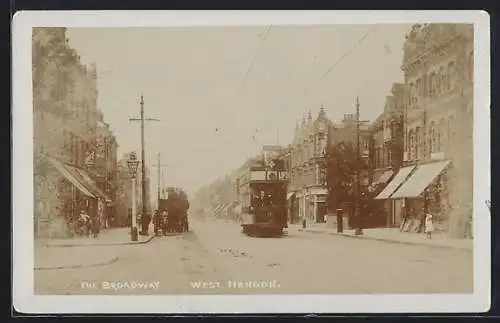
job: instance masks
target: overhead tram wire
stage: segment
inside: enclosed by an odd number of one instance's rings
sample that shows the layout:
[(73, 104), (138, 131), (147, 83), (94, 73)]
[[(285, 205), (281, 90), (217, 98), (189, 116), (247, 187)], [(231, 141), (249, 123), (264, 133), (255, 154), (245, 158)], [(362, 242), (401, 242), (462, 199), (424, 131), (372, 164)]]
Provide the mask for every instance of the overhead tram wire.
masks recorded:
[[(229, 105), (227, 109), (232, 108), (234, 103), (246, 84), (247, 80), (255, 65), (258, 56), (264, 46), (265, 43), (268, 37), (271, 32), (273, 26), (272, 24), (267, 27), (267, 28), (258, 48), (254, 55), (246, 72), (244, 76), (235, 91), (233, 96), (232, 97)], [(227, 122), (227, 118), (226, 121), (221, 122), (223, 126), (219, 126), (217, 129), (222, 131), (224, 127)], [(222, 114), (226, 116), (226, 113)]]
[[(260, 42), (259, 46), (254, 55), (244, 76), (236, 89), (228, 107), (225, 111), (228, 109), (232, 108), (234, 103), (246, 84), (249, 76), (253, 70), (256, 62), (257, 58), (261, 51), (272, 30), (273, 24), (267, 26), (265, 33)], [(217, 132), (223, 131), (228, 121), (227, 119), (221, 122), (222, 125), (218, 126), (215, 130)], [(220, 164), (218, 160), (216, 164)], [(225, 112), (223, 115), (227, 115)]]
[[(326, 78), (343, 60), (351, 54), (353, 50), (363, 43), (367, 38), (374, 30), (378, 25), (374, 25), (358, 39), (335, 63), (326, 70), (320, 78), (315, 81), (310, 85), (305, 87), (303, 91), (289, 104), (284, 106), (279, 110), (277, 114), (270, 118), (267, 115), (265, 120), (263, 120), (262, 124), (269, 120), (277, 121), (279, 116), (283, 115), (284, 111), (292, 105), (296, 104), (297, 102), (304, 94)], [(260, 131), (257, 132), (263, 132), (260, 130), (264, 129), (267, 130), (267, 126), (262, 128), (256, 128)], [(255, 131), (251, 136), (253, 141), (256, 135)], [(272, 124), (266, 124), (270, 127)], [(275, 122), (273, 125), (277, 124)]]
[[(277, 121), (276, 120), (290, 105), (294, 105), (307, 91), (311, 89), (324, 79), (346, 58), (351, 54), (353, 50), (363, 43), (372, 32), (376, 29), (377, 25), (374, 25), (363, 34), (352, 46), (348, 48), (346, 52), (331, 66), (327, 69), (319, 79), (315, 81), (310, 85), (305, 87), (304, 89), (290, 104), (283, 106), (273, 118), (266, 117), (261, 124), (269, 120)], [(258, 136), (262, 129), (267, 129), (267, 127), (257, 127), (250, 136), (250, 140), (252, 143), (259, 142)], [(270, 127), (272, 124), (266, 124)], [(267, 36), (262, 39), (265, 40)], [(252, 155), (247, 157), (253, 157)], [(275, 122), (273, 125), (277, 124)], [(270, 28), (267, 29), (270, 31)]]

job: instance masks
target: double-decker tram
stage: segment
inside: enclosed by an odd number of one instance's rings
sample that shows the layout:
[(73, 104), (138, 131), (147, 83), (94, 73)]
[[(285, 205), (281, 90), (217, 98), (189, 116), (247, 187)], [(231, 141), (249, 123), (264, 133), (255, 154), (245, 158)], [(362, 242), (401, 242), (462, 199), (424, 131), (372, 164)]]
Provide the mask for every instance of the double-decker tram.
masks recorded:
[(286, 191), (287, 174), (283, 169), (283, 162), (277, 159), (267, 164), (264, 161), (256, 160), (250, 163), (238, 180), (239, 201), (242, 207), (241, 222), (242, 232), (247, 235), (260, 237), (265, 236), (283, 236), (284, 230), (287, 226)]

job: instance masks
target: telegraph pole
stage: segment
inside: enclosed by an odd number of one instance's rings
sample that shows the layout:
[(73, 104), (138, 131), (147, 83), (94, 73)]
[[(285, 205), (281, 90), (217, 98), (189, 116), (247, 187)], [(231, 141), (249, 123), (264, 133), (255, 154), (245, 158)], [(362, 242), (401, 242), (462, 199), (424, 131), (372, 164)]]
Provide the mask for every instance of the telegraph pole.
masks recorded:
[(157, 157), (157, 164), (151, 166), (157, 168), (157, 192), (158, 208), (159, 208), (161, 196), (161, 192), (162, 188), (161, 189), (162, 181), (161, 171), (163, 167), (167, 167), (167, 165), (165, 164), (161, 164), (161, 157), (160, 152), (158, 152)]
[(160, 121), (159, 119), (145, 118), (144, 113), (144, 99), (141, 93), (140, 102), (140, 118), (129, 118), (130, 122), (136, 121), (140, 121), (141, 127), (141, 160), (142, 182), (142, 208), (143, 212), (142, 213), (144, 217), (147, 212), (147, 203), (148, 203), (146, 195), (146, 183), (147, 185), (146, 177), (145, 154), (145, 134), (144, 136), (145, 121)]
[(355, 205), (354, 214), (356, 225), (355, 235), (362, 235), (363, 233), (359, 207), (360, 201), (360, 170), (359, 172), (360, 164), (360, 124), (359, 113), (360, 115), (359, 108), (360, 106), (359, 101), (359, 97), (356, 97), (356, 156), (355, 179)]

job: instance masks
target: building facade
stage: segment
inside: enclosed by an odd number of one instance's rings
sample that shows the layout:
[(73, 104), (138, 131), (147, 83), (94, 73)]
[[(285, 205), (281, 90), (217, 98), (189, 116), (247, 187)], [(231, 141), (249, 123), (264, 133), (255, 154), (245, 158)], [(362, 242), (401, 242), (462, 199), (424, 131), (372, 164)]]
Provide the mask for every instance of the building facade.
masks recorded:
[[(404, 154), (404, 123), (405, 91), (404, 84), (394, 83), (391, 90), (391, 95), (387, 96), (383, 111), (379, 117), (373, 123), (371, 128), (372, 136), (372, 143), (370, 149), (370, 165), (372, 175), (370, 179), (370, 188), (373, 197), (378, 195), (385, 187), (402, 166)], [(399, 226), (400, 221), (400, 213), (396, 214), (390, 200), (375, 200), (372, 205), (371, 216), (379, 227), (383, 225), (389, 227)]]
[[(471, 228), (473, 189), (472, 146), (473, 123), (473, 26), (468, 24), (449, 24), (431, 23), (414, 25), (408, 34), (404, 46), (404, 57), (402, 69), (405, 76), (405, 121), (404, 166), (400, 171), (407, 169), (408, 174), (390, 195), (391, 199), (398, 201), (400, 210), (421, 229), (423, 225), (423, 213), (432, 213), (438, 229), (448, 231), (453, 237), (465, 237), (471, 235)], [(402, 228), (406, 230), (416, 230), (409, 228)]]
[[(330, 123), (328, 139), (328, 145), (330, 149), (340, 144), (346, 144), (355, 150), (357, 138), (357, 121), (356, 114), (346, 113), (341, 122), (335, 123)], [(354, 211), (354, 203), (353, 192), (351, 192), (351, 197), (348, 201), (338, 197), (339, 192), (336, 191), (334, 187), (327, 183), (328, 195), (328, 201), (329, 213), (334, 213), (336, 209), (341, 208), (344, 212), (344, 219), (349, 226), (354, 225), (354, 219), (353, 215)], [(359, 148), (360, 160), (368, 165), (369, 150), (371, 143), (371, 127), (368, 121), (359, 120), (359, 140), (360, 146)], [(359, 173), (359, 178), (361, 186), (368, 186), (371, 175), (367, 167)], [(333, 169), (329, 165), (327, 171), (329, 178), (338, 176), (337, 169)], [(351, 182), (346, 184), (352, 188), (355, 181), (351, 176)]]
[(323, 108), (323, 106), (314, 122), (310, 112), (306, 120), (305, 116), (300, 127), (297, 123), (296, 127), (294, 139), (289, 152), (290, 182), (287, 196), (290, 202), (290, 213), (289, 218), (294, 219), (302, 218), (315, 222), (323, 222), (327, 211), (327, 203), (326, 205), (327, 192), (325, 182), (325, 165), (324, 161), (329, 135), (329, 130), (330, 123)]
[(98, 213), (106, 199), (105, 195), (98, 187), (90, 174), (95, 164), (92, 158), (95, 153), (99, 112), (97, 108), (97, 91), (95, 66), (86, 66), (82, 64), (77, 52), (69, 46), (65, 28), (33, 28), (32, 40), (33, 103), (34, 121), (34, 152), (35, 184), (35, 226), (36, 236), (64, 236), (71, 233), (77, 217), (82, 209), (89, 213)]

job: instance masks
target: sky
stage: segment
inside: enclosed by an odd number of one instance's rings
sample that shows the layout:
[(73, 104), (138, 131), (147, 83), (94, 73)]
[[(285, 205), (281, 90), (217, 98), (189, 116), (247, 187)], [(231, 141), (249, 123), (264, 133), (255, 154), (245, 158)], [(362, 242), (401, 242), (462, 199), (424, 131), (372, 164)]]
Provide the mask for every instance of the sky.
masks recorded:
[[(155, 165), (158, 152), (165, 167), (167, 185), (183, 187), (191, 196), (199, 188), (217, 180), (243, 164), (247, 158), (256, 155), (263, 144), (291, 144), (296, 123), (310, 111), (316, 117), (322, 104), (330, 120), (340, 121), (345, 113), (354, 113), (356, 96), (359, 96), (361, 120), (375, 120), (383, 110), (384, 104), (394, 82), (404, 82), (401, 68), (404, 37), (410, 25), (394, 24), (388, 25), (244, 26), (212, 27), (102, 28), (68, 28), (69, 44), (78, 51), (83, 63), (96, 65), (98, 73), (98, 105), (116, 136), (119, 144), (119, 156), (130, 151), (140, 152), (140, 124), (129, 122), (128, 117), (138, 117), (140, 113), (140, 94), (144, 96), (145, 117), (161, 119), (159, 122), (146, 122), (146, 165)], [(156, 168), (151, 167), (152, 192), (156, 192)]]

